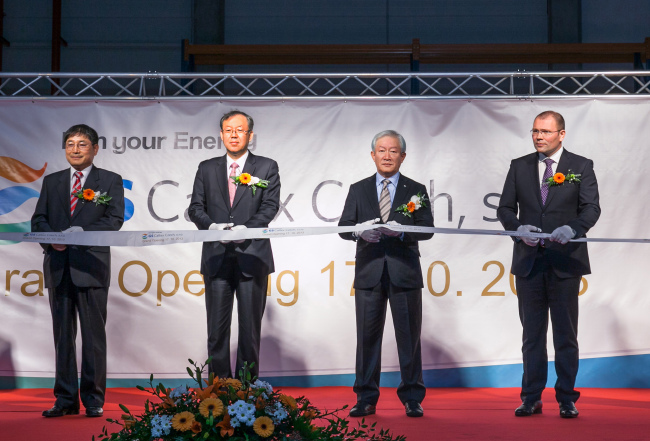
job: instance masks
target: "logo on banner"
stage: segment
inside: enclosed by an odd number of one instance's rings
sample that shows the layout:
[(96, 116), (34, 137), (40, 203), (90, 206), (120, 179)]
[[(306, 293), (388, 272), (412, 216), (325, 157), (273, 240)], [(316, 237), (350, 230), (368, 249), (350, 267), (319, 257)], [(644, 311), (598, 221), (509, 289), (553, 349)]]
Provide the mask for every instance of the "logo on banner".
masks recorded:
[[(40, 170), (34, 169), (14, 158), (4, 156), (0, 156), (0, 177), (17, 184), (26, 184), (34, 182), (42, 177), (47, 167), (47, 162)], [(17, 209), (30, 199), (39, 197), (40, 193), (32, 188), (21, 185), (13, 185), (0, 190), (0, 216), (14, 212)], [(0, 232), (23, 232), (31, 230), (31, 222), (29, 219), (24, 221), (15, 223), (0, 223)], [(0, 240), (0, 245), (6, 245), (16, 243), (15, 241), (10, 241)]]

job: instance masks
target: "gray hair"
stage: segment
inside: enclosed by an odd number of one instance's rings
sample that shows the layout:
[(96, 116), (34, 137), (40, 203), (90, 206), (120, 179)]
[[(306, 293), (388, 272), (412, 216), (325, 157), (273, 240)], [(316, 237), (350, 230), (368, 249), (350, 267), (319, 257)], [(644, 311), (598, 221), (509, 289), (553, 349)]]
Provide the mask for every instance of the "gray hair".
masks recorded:
[(378, 140), (384, 137), (392, 137), (398, 140), (400, 144), (401, 149), (401, 153), (405, 153), (406, 149), (406, 144), (405, 140), (401, 134), (396, 131), (392, 130), (385, 130), (376, 134), (373, 139), (371, 145), (371, 149), (374, 153), (376, 144)]
[(220, 129), (223, 130), (223, 125), (225, 121), (235, 116), (240, 115), (245, 117), (247, 121), (249, 131), (252, 132), (253, 130), (254, 122), (252, 117), (245, 113), (241, 111), (237, 110), (233, 110), (229, 112), (228, 112), (221, 117), (220, 122)]

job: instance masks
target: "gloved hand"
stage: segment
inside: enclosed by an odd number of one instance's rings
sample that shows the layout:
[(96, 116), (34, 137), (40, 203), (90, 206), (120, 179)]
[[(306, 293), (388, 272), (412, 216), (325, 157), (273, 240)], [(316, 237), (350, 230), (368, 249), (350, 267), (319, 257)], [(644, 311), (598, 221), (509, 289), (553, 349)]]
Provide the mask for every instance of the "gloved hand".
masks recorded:
[[(240, 231), (248, 228), (244, 225), (236, 225), (231, 228), (232, 231)], [(246, 240), (245, 239), (242, 239), (238, 240), (233, 240), (234, 243), (242, 243)]]
[[(540, 228), (530, 225), (521, 225), (516, 231), (520, 233), (529, 232), (541, 232)], [(525, 237), (521, 236), (520, 239), (527, 245), (532, 247), (536, 246), (539, 242), (539, 238)]]
[[(372, 230), (368, 230), (358, 231), (354, 233), (354, 235), (368, 242), (375, 243), (379, 242), (382, 233), (375, 229)], [(377, 218), (375, 219), (369, 220), (359, 224), (356, 226), (367, 225), (373, 225), (381, 221)]]
[(569, 242), (575, 235), (575, 231), (568, 225), (564, 225), (555, 229), (551, 234), (549, 240), (553, 242), (557, 242), (563, 245)]
[(80, 232), (84, 231), (82, 227), (78, 226), (73, 226), (63, 231), (64, 233), (69, 232)]
[(209, 230), (224, 230), (234, 226), (234, 224), (232, 223), (213, 223), (209, 226)]
[[(397, 237), (402, 235), (403, 233), (398, 231), (394, 231), (385, 227), (381, 227), (377, 230), (379, 231), (383, 234), (390, 237)], [(395, 221), (389, 221), (385, 224), (388, 225), (393, 225), (397, 226), (402, 225)]]

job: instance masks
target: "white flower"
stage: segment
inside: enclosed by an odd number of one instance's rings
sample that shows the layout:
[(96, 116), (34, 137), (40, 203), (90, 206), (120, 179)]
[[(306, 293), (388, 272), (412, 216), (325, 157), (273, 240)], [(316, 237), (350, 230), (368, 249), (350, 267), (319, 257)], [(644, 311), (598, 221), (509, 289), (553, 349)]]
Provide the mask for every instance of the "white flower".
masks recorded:
[(416, 210), (420, 208), (421, 206), (421, 198), (417, 196), (419, 195), (415, 195), (411, 197), (410, 201), (414, 203), (415, 204), (415, 208)]
[(253, 176), (252, 176), (250, 181), (248, 185), (254, 185), (260, 182), (260, 178)]

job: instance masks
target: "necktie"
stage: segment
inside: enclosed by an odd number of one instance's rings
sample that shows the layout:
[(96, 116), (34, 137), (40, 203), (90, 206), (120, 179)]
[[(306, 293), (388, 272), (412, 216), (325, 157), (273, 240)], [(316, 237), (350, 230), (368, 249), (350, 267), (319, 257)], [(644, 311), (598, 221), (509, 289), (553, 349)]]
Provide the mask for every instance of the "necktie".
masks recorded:
[(387, 223), (390, 213), (391, 203), (390, 198), (390, 194), (388, 188), (388, 184), (391, 182), (387, 179), (382, 180), (383, 186), (382, 191), (380, 195), (379, 203), (380, 211), (380, 216), (383, 223)]
[(76, 205), (79, 199), (74, 194), (79, 192), (81, 189), (81, 177), (83, 176), (82, 172), (78, 171), (74, 173), (75, 182), (74, 182), (70, 198), (70, 212), (71, 216), (75, 211)]
[(548, 158), (543, 161), (546, 163), (546, 169), (543, 176), (542, 181), (541, 187), (540, 187), (542, 203), (544, 205), (546, 201), (549, 191), (549, 187), (547, 183), (546, 184), (547, 179), (552, 177), (553, 175), (552, 165), (554, 162), (552, 159)]
[(229, 190), (230, 205), (232, 206), (235, 196), (235, 194), (237, 186), (232, 178), (233, 178), (237, 176), (237, 172), (238, 164), (234, 162), (233, 162), (230, 167), (230, 171), (229, 180), (228, 184)]

